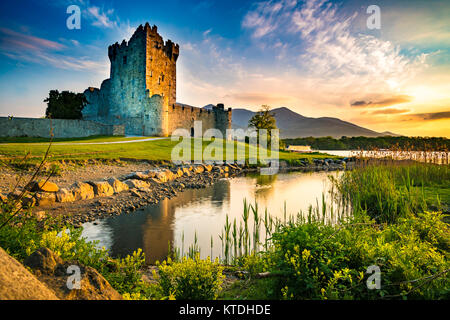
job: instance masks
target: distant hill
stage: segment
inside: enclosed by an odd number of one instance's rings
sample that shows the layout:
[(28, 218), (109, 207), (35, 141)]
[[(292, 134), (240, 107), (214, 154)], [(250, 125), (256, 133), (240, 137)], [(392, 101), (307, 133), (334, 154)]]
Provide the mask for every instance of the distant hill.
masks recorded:
[[(375, 137), (388, 135), (399, 136), (390, 132), (380, 133), (336, 118), (328, 117), (315, 118), (305, 117), (285, 107), (271, 110), (275, 115), (281, 138), (316, 137), (321, 137), (330, 136), (338, 139), (342, 136), (346, 136), (350, 137), (357, 136)], [(233, 109), (232, 120), (232, 124), (233, 128), (247, 128), (249, 119), (256, 113), (246, 109)]]

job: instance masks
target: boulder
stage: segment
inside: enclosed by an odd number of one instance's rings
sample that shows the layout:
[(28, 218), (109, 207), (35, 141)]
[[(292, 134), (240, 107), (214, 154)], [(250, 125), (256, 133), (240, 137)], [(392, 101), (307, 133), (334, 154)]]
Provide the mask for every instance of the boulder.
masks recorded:
[(130, 179), (123, 182), (131, 189), (132, 188), (140, 189), (144, 189), (149, 188), (150, 184), (146, 182), (141, 180), (134, 179)]
[(112, 187), (115, 193), (119, 193), (123, 191), (127, 191), (129, 188), (129, 186), (121, 181), (117, 179), (113, 178), (112, 178), (108, 180), (108, 182)]
[(71, 190), (73, 193), (74, 197), (76, 201), (80, 200), (84, 200), (91, 199), (95, 196), (93, 187), (90, 184), (82, 182), (77, 182), (71, 186)]
[(187, 177), (191, 176), (191, 170), (190, 172), (189, 168), (183, 167), (183, 169), (182, 169), (185, 176), (189, 176)]
[[(122, 296), (108, 283), (106, 279), (93, 268), (84, 266), (75, 261), (62, 261), (60, 257), (47, 248), (40, 248), (32, 254), (25, 260), (25, 264), (33, 270), (38, 276), (40, 281), (46, 284), (48, 288), (51, 288), (58, 298), (66, 300), (121, 300)], [(68, 271), (70, 267), (79, 267), (81, 280), (79, 289), (75, 288), (69, 289), (67, 285), (68, 275), (74, 273)]]
[(0, 203), (5, 203), (9, 200), (8, 199), (7, 195), (6, 195), (2, 193), (0, 193)]
[(204, 164), (203, 166), (205, 170), (205, 171), (210, 172), (212, 171), (213, 167), (211, 164)]
[(65, 188), (61, 188), (56, 194), (56, 201), (64, 203), (65, 202), (71, 202), (75, 201), (75, 197), (72, 191), (69, 190)]
[(193, 171), (195, 172), (193, 173), (199, 174), (204, 172), (205, 170), (205, 168), (201, 165), (197, 166), (196, 166)]
[(36, 204), (39, 206), (49, 206), (53, 205), (56, 201), (56, 197), (55, 193), (43, 192), (38, 192), (35, 194)]
[(34, 270), (39, 270), (43, 273), (48, 274), (53, 274), (57, 266), (63, 262), (60, 257), (55, 254), (48, 248), (42, 247), (32, 253), (29, 257), (25, 259), (24, 264)]
[(56, 184), (49, 181), (41, 180), (40, 181), (36, 181), (32, 183), (30, 190), (32, 191), (51, 192), (56, 192), (60, 189), (59, 188)]
[(125, 176), (125, 180), (133, 179), (144, 180), (148, 180), (154, 177), (155, 176), (155, 172), (150, 170), (149, 171), (137, 172), (133, 172)]
[(34, 211), (32, 215), (39, 221), (43, 220), (43, 219), (47, 218), (47, 213), (44, 211)]
[(176, 179), (176, 176), (169, 170), (162, 170), (158, 172), (157, 171), (155, 179), (159, 180), (159, 182), (164, 183)]
[[(90, 267), (81, 268), (81, 278), (80, 289), (75, 289), (68, 291), (64, 298), (67, 300), (122, 300), (122, 297), (108, 282), (98, 271)], [(66, 276), (62, 279), (65, 280)]]
[(171, 171), (175, 176), (175, 178), (177, 178), (183, 176), (183, 172), (184, 173), (182, 169), (180, 168), (176, 169), (175, 169)]
[(21, 264), (15, 259), (10, 256), (0, 247), (0, 300), (58, 300), (57, 296), (45, 285), (41, 282)]
[(114, 190), (112, 186), (106, 181), (99, 181), (97, 182), (87, 182), (91, 185), (92, 185), (94, 192), (95, 195), (100, 197), (105, 196), (110, 196), (114, 194)]

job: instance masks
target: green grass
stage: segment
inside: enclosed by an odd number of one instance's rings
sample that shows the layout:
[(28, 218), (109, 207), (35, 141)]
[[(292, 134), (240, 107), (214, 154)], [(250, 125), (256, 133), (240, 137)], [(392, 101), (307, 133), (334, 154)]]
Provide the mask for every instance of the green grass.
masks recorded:
[(366, 212), (370, 217), (382, 222), (396, 222), (400, 217), (404, 218), (428, 209), (447, 210), (450, 204), (450, 171), (449, 166), (423, 163), (388, 163), (363, 166), (346, 172), (338, 179), (333, 181), (337, 196), (342, 202), (352, 204), (353, 213)]
[[(51, 145), (50, 156), (50, 161), (55, 160), (69, 160), (104, 159), (110, 160), (116, 159), (161, 160), (171, 160), (172, 149), (180, 142), (167, 139), (132, 143), (120, 144), (82, 145), (59, 145), (58, 142), (90, 142), (121, 141), (131, 139), (124, 137), (93, 137), (73, 140), (59, 140)], [(29, 153), (32, 160), (37, 161), (43, 157), (48, 147), (48, 144), (37, 143), (42, 141), (37, 138), (34, 140), (25, 140), (21, 143), (13, 142), (13, 140), (6, 144), (0, 145), (0, 158), (12, 160), (19, 159)], [(279, 151), (280, 160), (286, 160), (290, 162), (294, 160), (318, 158), (340, 158), (338, 157), (320, 153), (302, 154)], [(211, 143), (208, 141), (203, 141), (202, 146), (203, 150)], [(246, 158), (248, 158), (249, 146), (245, 144), (246, 150)], [(193, 157), (195, 150), (193, 142), (191, 155)], [(15, 138), (20, 140), (21, 138)]]

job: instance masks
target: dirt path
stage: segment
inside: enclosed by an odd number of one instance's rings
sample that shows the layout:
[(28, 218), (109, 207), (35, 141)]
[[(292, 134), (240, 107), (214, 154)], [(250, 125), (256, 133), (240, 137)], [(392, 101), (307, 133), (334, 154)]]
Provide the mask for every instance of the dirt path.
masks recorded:
[[(61, 142), (63, 143), (58, 142), (54, 142), (51, 144), (60, 146), (62, 145), (64, 146), (71, 145), (95, 145), (114, 144), (118, 144), (135, 143), (151, 141), (169, 139), (168, 137), (154, 137), (152, 138), (141, 139), (135, 140), (115, 141), (93, 142), (72, 142), (74, 143), (66, 142)], [(48, 145), (48, 142), (44, 143), (19, 143), (22, 145)], [(0, 145), (11, 145), (11, 143), (1, 143)]]

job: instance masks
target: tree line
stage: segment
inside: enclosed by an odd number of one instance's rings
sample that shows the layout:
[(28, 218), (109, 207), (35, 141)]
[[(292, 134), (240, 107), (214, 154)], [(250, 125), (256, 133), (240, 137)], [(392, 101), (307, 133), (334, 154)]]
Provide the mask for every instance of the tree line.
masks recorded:
[(287, 145), (309, 145), (312, 149), (321, 150), (363, 150), (392, 149), (416, 151), (450, 151), (450, 139), (442, 137), (418, 137), (396, 136), (370, 137), (366, 137), (362, 136), (358, 137), (350, 137), (342, 136), (339, 140), (331, 137), (309, 137), (290, 139), (283, 139), (283, 142)]

